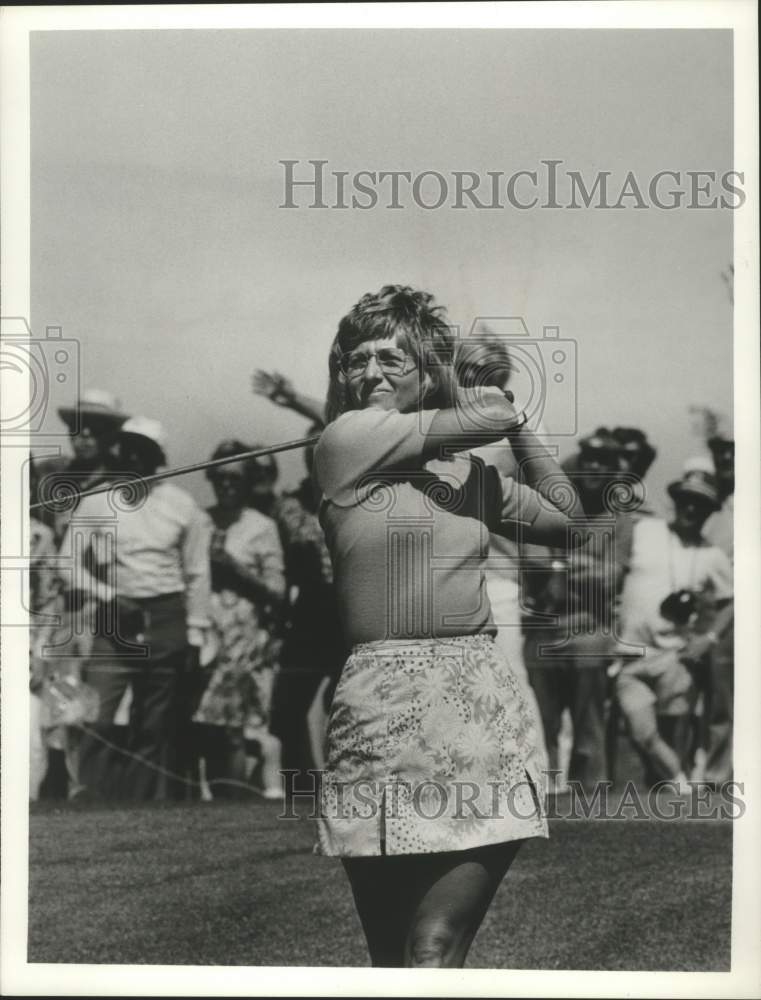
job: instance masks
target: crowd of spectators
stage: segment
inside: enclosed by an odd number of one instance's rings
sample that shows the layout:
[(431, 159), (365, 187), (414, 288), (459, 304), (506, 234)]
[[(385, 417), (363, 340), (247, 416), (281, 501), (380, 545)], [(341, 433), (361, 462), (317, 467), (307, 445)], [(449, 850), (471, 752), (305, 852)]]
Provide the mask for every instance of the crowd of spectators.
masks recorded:
[[(211, 465), (206, 471), (215, 502), (204, 511), (177, 480), (134, 483), (167, 465), (167, 436), (157, 420), (127, 414), (108, 392), (91, 390), (59, 415), (70, 426), (71, 458), (32, 462), (31, 569), (31, 798), (146, 799), (283, 796), (282, 769), (300, 772), (322, 768), (326, 713), (345, 655), (337, 616), (330, 559), (324, 542), (308, 447), (304, 479), (294, 490), (279, 490), (277, 461), (272, 455)], [(674, 515), (662, 520), (648, 502), (646, 478), (657, 451), (638, 428), (599, 428), (582, 438), (564, 466), (577, 488), (588, 518), (584, 543), (559, 553), (493, 537), (485, 574), (498, 640), (542, 720), (547, 764), (557, 792), (567, 779), (587, 785), (620, 777), (619, 748), (627, 736), (639, 756), (646, 782), (728, 781), (732, 770), (733, 640), (732, 570), (734, 443), (727, 435), (710, 438), (705, 456), (688, 461), (668, 489)], [(510, 385), (511, 359), (503, 344), (486, 340), (462, 348), (456, 367), (461, 385)], [(321, 433), (324, 408), (277, 373), (258, 371), (253, 378), (254, 392), (305, 417), (310, 437)], [(520, 476), (519, 463), (506, 447), (480, 448), (481, 457), (504, 475)], [(258, 448), (250, 440), (222, 441), (209, 458), (222, 461)], [(63, 501), (65, 487), (81, 491), (122, 482), (126, 488)]]

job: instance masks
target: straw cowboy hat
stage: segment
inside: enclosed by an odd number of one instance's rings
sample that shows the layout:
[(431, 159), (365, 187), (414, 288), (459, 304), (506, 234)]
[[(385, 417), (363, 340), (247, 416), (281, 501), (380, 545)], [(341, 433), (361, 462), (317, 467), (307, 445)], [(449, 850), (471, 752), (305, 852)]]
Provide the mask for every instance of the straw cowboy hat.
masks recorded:
[(62, 407), (58, 409), (58, 413), (63, 422), (72, 429), (88, 419), (96, 419), (115, 430), (127, 419), (127, 414), (121, 413), (121, 403), (115, 395), (105, 390), (95, 389), (89, 389), (83, 391), (76, 405), (69, 407)]

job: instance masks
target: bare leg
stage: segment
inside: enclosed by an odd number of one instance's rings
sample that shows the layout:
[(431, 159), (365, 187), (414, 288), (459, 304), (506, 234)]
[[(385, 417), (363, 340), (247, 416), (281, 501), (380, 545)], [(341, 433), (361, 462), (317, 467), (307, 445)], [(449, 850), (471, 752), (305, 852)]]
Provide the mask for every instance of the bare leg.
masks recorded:
[(262, 733), (259, 737), (262, 753), (262, 780), (264, 787), (264, 792), (267, 797), (277, 798), (282, 796), (280, 771), (281, 767), (281, 744), (278, 738), (269, 733)]
[(409, 967), (428, 967), (459, 968), (463, 966), (472, 942), (500, 884), (516, 855), (522, 841), (504, 843), (444, 856), (441, 864), (433, 864), (425, 873), (426, 888), (416, 908), (407, 938), (405, 952), (405, 965)]
[(386, 967), (399, 968), (404, 966), (404, 958), (406, 934), (415, 900), (412, 883), (407, 876), (408, 868), (405, 864), (410, 858), (392, 857), (343, 858), (343, 864), (350, 882), (357, 910), (367, 942), (371, 963), (375, 967)]
[(45, 743), (45, 737), (41, 722), (42, 718), (42, 701), (38, 693), (30, 693), (30, 774), (29, 797), (30, 801), (36, 801), (39, 797), (39, 790), (47, 772), (48, 762), (48, 749)]
[(632, 741), (648, 759), (658, 778), (673, 779), (680, 776), (682, 768), (680, 757), (663, 739), (658, 732), (657, 722), (654, 707), (650, 706), (644, 706), (635, 711), (630, 709), (627, 720)]
[(330, 682), (330, 678), (326, 676), (321, 680), (306, 714), (306, 722), (313, 764), (316, 769), (321, 770), (325, 768), (325, 742), (328, 715), (325, 708), (324, 701), (325, 691)]
[(473, 939), (501, 881), (515, 857), (522, 841), (515, 841), (463, 851), (418, 855), (375, 858), (344, 859), (373, 966), (410, 967), (462, 967)]

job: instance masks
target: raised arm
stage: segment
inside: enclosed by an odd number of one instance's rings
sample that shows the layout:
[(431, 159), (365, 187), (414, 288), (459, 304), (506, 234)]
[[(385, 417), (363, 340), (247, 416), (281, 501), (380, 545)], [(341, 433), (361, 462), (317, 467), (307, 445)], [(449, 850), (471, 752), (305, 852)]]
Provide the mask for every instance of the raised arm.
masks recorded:
[(291, 410), (322, 426), (325, 422), (324, 404), (315, 398), (299, 393), (289, 379), (277, 372), (269, 372), (259, 369), (253, 373), (251, 381), (253, 392), (266, 398), (275, 404)]

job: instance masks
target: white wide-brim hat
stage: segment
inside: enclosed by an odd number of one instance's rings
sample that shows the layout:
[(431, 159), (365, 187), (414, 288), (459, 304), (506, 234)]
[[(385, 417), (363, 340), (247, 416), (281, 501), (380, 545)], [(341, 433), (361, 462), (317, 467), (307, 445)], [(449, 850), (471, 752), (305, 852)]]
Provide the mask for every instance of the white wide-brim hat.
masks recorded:
[(133, 435), (145, 438), (160, 448), (162, 452), (165, 451), (167, 440), (166, 431), (160, 422), (152, 418), (141, 416), (134, 416), (126, 420), (119, 430), (119, 436), (126, 435)]
[(79, 425), (85, 417), (96, 418), (106, 424), (112, 424), (115, 429), (128, 419), (128, 415), (121, 411), (121, 404), (118, 398), (107, 390), (95, 389), (88, 389), (83, 391), (77, 403), (73, 406), (59, 408), (58, 413), (63, 422), (72, 427)]

